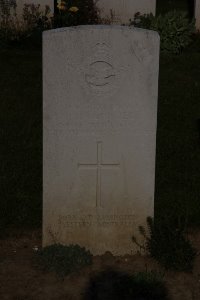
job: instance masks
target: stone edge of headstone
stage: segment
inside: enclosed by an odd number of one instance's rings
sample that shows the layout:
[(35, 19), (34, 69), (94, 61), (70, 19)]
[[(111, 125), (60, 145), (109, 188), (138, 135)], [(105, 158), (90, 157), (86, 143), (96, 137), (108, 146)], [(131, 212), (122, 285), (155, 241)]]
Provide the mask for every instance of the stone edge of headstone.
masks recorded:
[(197, 0), (196, 0), (194, 6), (195, 6), (194, 11), (195, 9), (194, 15), (195, 19), (195, 23), (196, 31), (199, 32), (200, 32), (200, 10), (199, 12), (200, 8), (200, 5)]
[(86, 30), (92, 30), (109, 29), (124, 30), (128, 31), (133, 30), (139, 32), (147, 33), (155, 36), (159, 36), (157, 37), (160, 38), (160, 36), (158, 32), (152, 30), (140, 28), (132, 26), (116, 25), (80, 25), (78, 26), (62, 27), (60, 28), (48, 30), (43, 31), (43, 37), (53, 34), (58, 33), (69, 31)]

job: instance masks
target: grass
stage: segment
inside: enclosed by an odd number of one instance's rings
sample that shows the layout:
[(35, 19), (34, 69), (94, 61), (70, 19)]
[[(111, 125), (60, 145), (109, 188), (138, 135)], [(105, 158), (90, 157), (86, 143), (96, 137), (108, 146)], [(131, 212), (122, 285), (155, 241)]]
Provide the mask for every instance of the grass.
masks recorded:
[[(0, 46), (0, 67), (2, 71), (0, 77), (0, 146), (0, 156), (1, 160), (0, 177), (1, 186), (0, 193), (0, 225), (1, 229), (11, 226), (26, 227), (41, 227), (42, 217), (42, 63), (41, 46), (38, 42), (34, 45), (30, 41), (21, 45)], [(160, 216), (168, 214), (176, 217), (178, 222), (187, 219), (190, 225), (200, 226), (200, 203), (199, 199), (200, 191), (200, 138), (197, 121), (200, 117), (200, 72), (199, 68), (200, 56), (200, 37), (194, 39), (194, 43), (179, 56), (161, 56), (160, 61), (157, 144), (155, 210), (155, 214)], [(1, 235), (4, 230), (0, 230)]]

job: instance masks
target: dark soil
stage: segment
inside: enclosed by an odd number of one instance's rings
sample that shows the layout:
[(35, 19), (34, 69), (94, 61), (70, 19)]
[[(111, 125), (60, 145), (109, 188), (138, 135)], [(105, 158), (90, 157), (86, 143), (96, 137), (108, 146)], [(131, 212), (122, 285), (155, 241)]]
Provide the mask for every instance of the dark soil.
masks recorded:
[(164, 273), (164, 280), (169, 291), (171, 300), (200, 300), (200, 258), (198, 254), (200, 251), (200, 231), (192, 232), (190, 236), (192, 242), (197, 251), (197, 255), (193, 271), (190, 273), (166, 271), (161, 268), (153, 259), (147, 256), (141, 256), (140, 254), (133, 256), (113, 257), (111, 253), (106, 253), (102, 256), (96, 256), (93, 260), (93, 265), (85, 268), (78, 272), (62, 278), (55, 274), (42, 270), (36, 259), (36, 249), (41, 247), (41, 231), (23, 232), (16, 231), (11, 233), (6, 239), (0, 240), (0, 300), (54, 300), (82, 300), (88, 286), (90, 277), (95, 275), (100, 271), (108, 269), (113, 269), (117, 271), (122, 271), (131, 274), (142, 271), (160, 271)]

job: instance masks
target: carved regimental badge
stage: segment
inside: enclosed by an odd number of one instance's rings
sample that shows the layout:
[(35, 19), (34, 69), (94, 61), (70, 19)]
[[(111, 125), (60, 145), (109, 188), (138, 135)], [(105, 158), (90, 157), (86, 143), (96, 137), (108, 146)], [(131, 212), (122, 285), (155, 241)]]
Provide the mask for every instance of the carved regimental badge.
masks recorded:
[(119, 76), (119, 69), (118, 71), (115, 65), (114, 67), (112, 55), (108, 45), (105, 43), (97, 43), (93, 49), (93, 55), (86, 59), (84, 63), (84, 66), (82, 71), (82, 75), (84, 83), (85, 88), (88, 92), (92, 92), (97, 95), (108, 94), (113, 93), (116, 89), (118, 85), (117, 83)]
[(91, 63), (89, 67), (88, 74), (86, 74), (85, 78), (87, 83), (92, 86), (95, 87), (104, 87), (107, 85), (111, 85), (114, 80), (115, 75), (114, 70), (112, 65), (105, 61), (94, 61), (96, 62)]

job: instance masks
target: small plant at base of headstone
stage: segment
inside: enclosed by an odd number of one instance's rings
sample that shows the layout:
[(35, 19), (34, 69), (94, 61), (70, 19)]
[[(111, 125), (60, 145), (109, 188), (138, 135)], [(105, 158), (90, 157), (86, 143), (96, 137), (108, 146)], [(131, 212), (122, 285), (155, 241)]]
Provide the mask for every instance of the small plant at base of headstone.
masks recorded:
[(84, 295), (84, 300), (96, 300), (94, 299), (103, 300), (141, 300), (165, 300), (169, 299), (167, 289), (163, 280), (163, 276), (159, 273), (155, 272), (141, 272), (131, 275), (117, 271), (108, 269), (108, 270), (103, 271), (90, 278), (89, 284)]
[(69, 245), (67, 246), (59, 244), (55, 244), (48, 246), (37, 252), (37, 256), (39, 260), (39, 261), (44, 268), (46, 270), (55, 272), (62, 277), (67, 275), (73, 272), (77, 271), (83, 267), (92, 264), (92, 254), (83, 247), (81, 247), (78, 245)]
[(195, 20), (189, 20), (186, 13), (174, 10), (162, 15), (161, 14), (157, 16), (153, 16), (153, 14), (146, 14), (142, 15), (139, 13), (135, 14), (134, 21), (130, 20), (130, 25), (134, 25), (136, 27), (143, 28), (156, 31), (160, 34), (160, 43), (161, 51), (167, 53), (178, 54), (192, 42), (192, 35), (195, 31)]
[(194, 257), (195, 259), (196, 252), (188, 239), (186, 238), (184, 229), (179, 228), (175, 229), (170, 226), (170, 223), (165, 221), (157, 221), (155, 225), (152, 218), (148, 216), (147, 221), (147, 225), (149, 232), (149, 237), (143, 226), (139, 226), (139, 231), (142, 236), (146, 239), (145, 245), (140, 245), (134, 235), (131, 240), (141, 248), (145, 248), (146, 251), (162, 265), (167, 269), (171, 269), (179, 271), (191, 271), (193, 267)]

